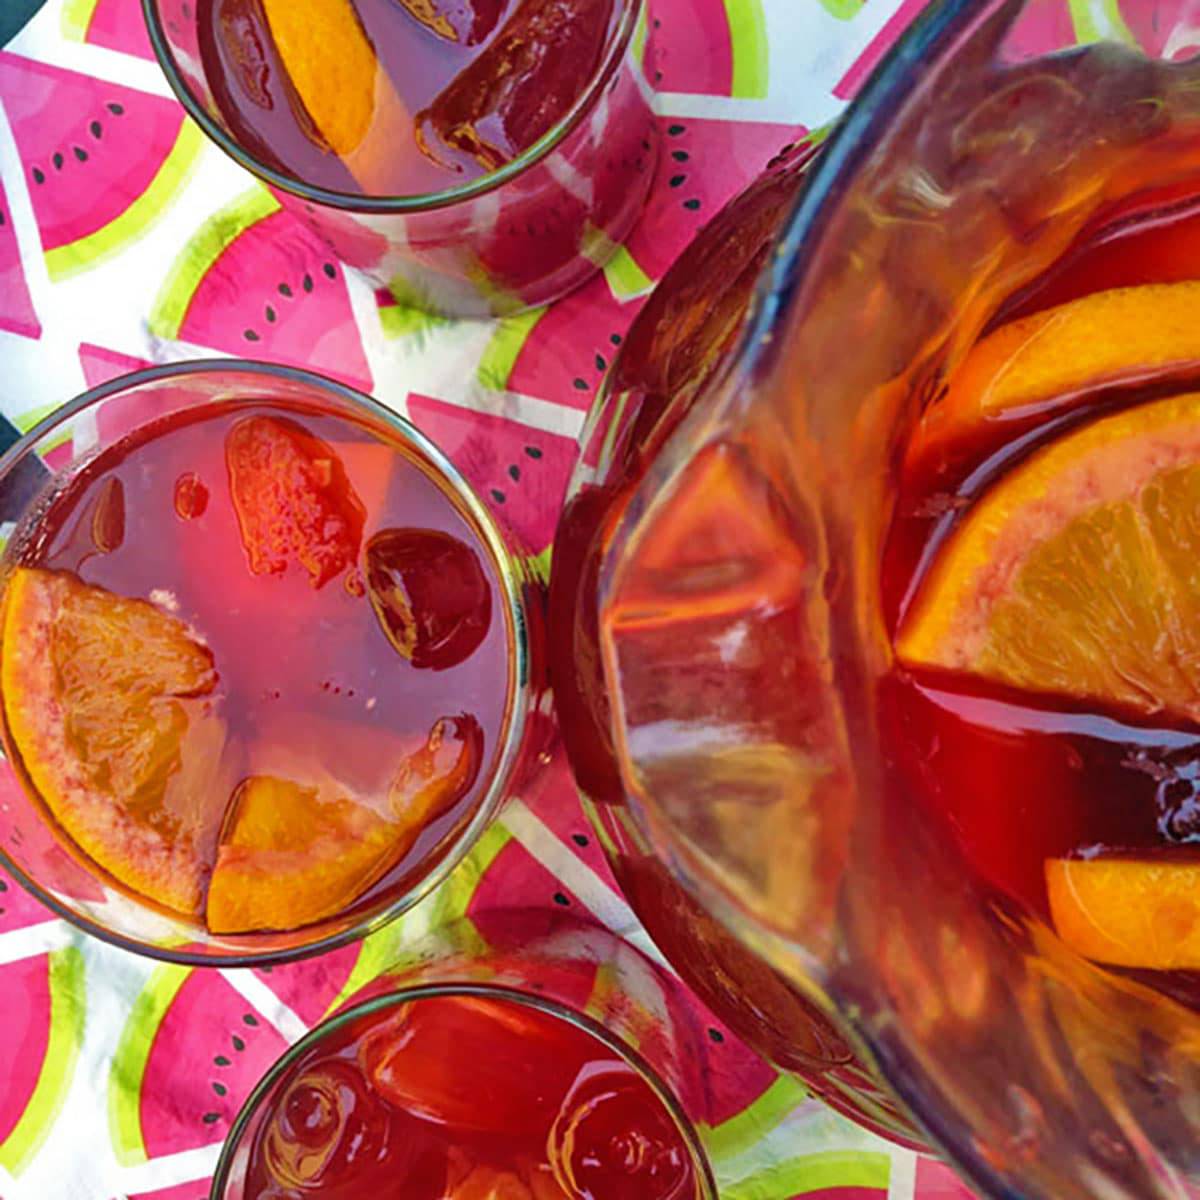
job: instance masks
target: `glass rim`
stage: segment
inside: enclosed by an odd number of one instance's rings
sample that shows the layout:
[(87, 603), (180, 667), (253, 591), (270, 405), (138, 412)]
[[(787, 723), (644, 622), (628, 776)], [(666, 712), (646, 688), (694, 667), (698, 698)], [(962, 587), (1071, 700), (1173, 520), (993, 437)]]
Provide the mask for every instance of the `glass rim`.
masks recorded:
[[(467, 856), (503, 806), (532, 711), (528, 689), (531, 660), (529, 633), (531, 618), (513, 553), (495, 518), (473, 488), (444, 453), (408, 419), (367, 394), (306, 369), (252, 360), (209, 358), (157, 365), (124, 374), (84, 391), (38, 422), (0, 455), (0, 479), (35, 450), (38, 443), (64, 423), (103, 400), (138, 387), (161, 380), (216, 373), (243, 374), (250, 377), (281, 378), (330, 392), (379, 420), (416, 448), (450, 484), (454, 497), (464, 505), (483, 544), (492, 557), (505, 602), (505, 615), (511, 638), (509, 685), (512, 700), (491, 781), (470, 817), (454, 835), (437, 863), (391, 902), (344, 929), (300, 944), (272, 949), (194, 950), (147, 944), (73, 910), (46, 891), (0, 844), (0, 864), (41, 903), (84, 933), (117, 948), (163, 962), (194, 967), (257, 967), (298, 961), (358, 942), (403, 915), (444, 881)], [(303, 933), (305, 927), (281, 933)]]
[(643, 17), (647, 0), (615, 0), (621, 7), (621, 16), (607, 43), (606, 52), (587, 85), (564, 115), (532, 144), (504, 166), (453, 187), (411, 195), (371, 196), (328, 189), (275, 169), (244, 148), (200, 103), (180, 72), (158, 11), (160, 0), (141, 0), (144, 19), (156, 60), (178, 100), (203, 132), (223, 151), (262, 182), (298, 198), (329, 208), (365, 214), (403, 214), (442, 209), (496, 190), (548, 156), (584, 120), (619, 69)]
[(594, 1037), (628, 1063), (651, 1088), (683, 1137), (696, 1177), (700, 1200), (719, 1200), (719, 1193), (710, 1163), (697, 1130), (678, 1097), (638, 1051), (585, 1012), (554, 999), (511, 985), (478, 983), (468, 981), (413, 984), (361, 1001), (315, 1025), (280, 1055), (251, 1089), (223, 1143), (210, 1187), (209, 1200), (224, 1200), (235, 1155), (252, 1120), (277, 1084), (301, 1058), (326, 1038), (358, 1019), (407, 1003), (447, 996), (470, 996), (507, 1000), (558, 1018)]

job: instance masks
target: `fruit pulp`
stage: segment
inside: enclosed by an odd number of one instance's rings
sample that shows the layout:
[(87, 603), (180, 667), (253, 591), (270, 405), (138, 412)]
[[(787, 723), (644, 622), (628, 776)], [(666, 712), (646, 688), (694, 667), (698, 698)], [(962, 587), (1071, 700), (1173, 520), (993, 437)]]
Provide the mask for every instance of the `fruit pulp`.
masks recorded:
[[(1002, 308), (960, 370), (989, 374), (971, 381), (972, 405), (962, 405), (963, 378), (950, 375), (941, 413), (936, 400), (912, 435), (899, 477), (895, 512), (881, 567), (885, 615), (897, 645), (898, 663), (881, 688), (881, 720), (897, 814), (917, 804), (943, 823), (981, 883), (1047, 922), (1083, 956), (1134, 976), (1193, 1006), (1200, 1006), (1200, 960), (1192, 931), (1200, 906), (1200, 743), (1186, 644), (1196, 628), (1191, 575), (1172, 566), (1188, 549), (1196, 509), (1188, 491), (1197, 460), (1190, 446), (1190, 407), (1200, 374), (1189, 322), (1173, 323), (1200, 276), (1200, 207), (1176, 199), (1170, 209), (1097, 223), (1045, 275)], [(1043, 362), (1068, 383), (1042, 395)], [(1136, 344), (1143, 361), (1119, 362), (1124, 344)], [(989, 562), (968, 568), (967, 557), (986, 548)], [(1066, 349), (1054, 340), (1071, 330)]]
[(428, 194), (460, 185), (517, 158), (567, 114), (599, 70), (619, 24), (624, 0), (325, 0), (302, 10), (287, 0), (200, 0), (197, 15), (202, 60), (220, 115), (237, 141), (273, 168), (326, 190), (382, 196)]
[(371, 906), (412, 886), (442, 858), (487, 791), (511, 707), (510, 639), (495, 562), (475, 522), (415, 450), (379, 426), (326, 410), (264, 398), (186, 409), (140, 426), (114, 441), (33, 505), (6, 550), (2, 648), (4, 737), (10, 756), (66, 846), (107, 880), (222, 934), (294, 928)]
[(645, 1078), (611, 1047), (564, 1018), (506, 996), (451, 993), (401, 1002), (363, 1015), (327, 1034), (291, 1067), (276, 1088), (270, 1109), (253, 1130), (243, 1200), (298, 1200), (315, 1192), (332, 1200), (370, 1195), (418, 1200), (694, 1200), (699, 1195), (695, 1167), (680, 1128)]

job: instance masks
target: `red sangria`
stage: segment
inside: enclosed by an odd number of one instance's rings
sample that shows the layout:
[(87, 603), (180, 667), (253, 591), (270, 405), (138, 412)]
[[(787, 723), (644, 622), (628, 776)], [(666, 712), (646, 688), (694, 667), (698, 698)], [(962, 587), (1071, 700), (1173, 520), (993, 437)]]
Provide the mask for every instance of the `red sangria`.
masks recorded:
[(299, 1200), (314, 1195), (339, 1200), (372, 1195), (407, 1200), (700, 1200), (703, 1195), (691, 1148), (678, 1118), (643, 1071), (607, 1040), (541, 1001), (514, 993), (478, 988), (373, 1002), (311, 1035), (277, 1076), (240, 1139), (241, 1164), (216, 1194), (223, 1200)]
[(97, 452), (75, 444), (76, 457), (28, 506), (6, 548), (0, 637), (0, 689), (5, 750), (41, 816), (70, 854), (106, 885), (207, 935), (226, 937), (308, 929), (316, 936), (377, 914), (443, 871), (492, 802), (519, 719), (511, 588), (487, 517), (414, 432), (351, 396), (300, 377), (231, 366), (130, 376), (85, 408), (102, 443)]

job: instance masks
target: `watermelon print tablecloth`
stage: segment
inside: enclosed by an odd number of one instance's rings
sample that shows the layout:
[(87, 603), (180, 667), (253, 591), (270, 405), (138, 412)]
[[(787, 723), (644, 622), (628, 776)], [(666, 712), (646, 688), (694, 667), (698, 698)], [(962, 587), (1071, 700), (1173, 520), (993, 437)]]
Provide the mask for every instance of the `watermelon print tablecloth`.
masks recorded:
[[(525, 539), (541, 549), (549, 542), (584, 414), (615, 347), (649, 289), (700, 225), (789, 139), (836, 116), (921, 0), (653, 0), (643, 42), (644, 70), (657, 98), (665, 148), (646, 216), (606, 274), (547, 312), (501, 323), (442, 323), (398, 307), (342, 268), (250, 178), (207, 144), (172, 97), (150, 53), (136, 0), (51, 0), (0, 57), (0, 411), (22, 429), (85, 387), (140, 364), (214, 355), (243, 355), (308, 366), (372, 392), (426, 429)], [(363, 944), (307, 963), (263, 972), (162, 967), (81, 938), (0, 873), (0, 1200), (203, 1200), (222, 1137), (248, 1088), (280, 1051), (385, 963), (395, 942), (432, 920), (497, 904), (573, 905), (646, 945), (586, 827), (562, 762), (555, 761), (530, 794), (515, 802), (439, 898)], [(944, 1167), (862, 1133), (757, 1062), (716, 1022), (709, 1023), (711, 1102), (705, 1131), (725, 1199), (962, 1200), (968, 1195)]]

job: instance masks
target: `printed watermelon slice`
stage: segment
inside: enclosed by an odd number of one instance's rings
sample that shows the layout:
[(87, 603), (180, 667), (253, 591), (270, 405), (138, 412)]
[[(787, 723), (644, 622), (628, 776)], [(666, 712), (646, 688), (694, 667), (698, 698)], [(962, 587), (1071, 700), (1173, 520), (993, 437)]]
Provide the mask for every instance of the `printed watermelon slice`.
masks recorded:
[(18, 1175), (32, 1158), (51, 1129), (71, 1083), (82, 1037), (85, 1002), (85, 982), (82, 956), (78, 948), (72, 946), (23, 960), (5, 968), (5, 1019), (0, 1024), (0, 1110), (0, 1166), (11, 1175)]
[(258, 1079), (287, 1046), (284, 1038), (241, 995), (220, 972), (169, 965), (156, 969), (132, 1006), (113, 1059), (108, 1086), (109, 1129), (118, 1162), (128, 1166), (151, 1158), (215, 1144), (224, 1138), (240, 1106)]
[(10, 210), (2, 186), (0, 186), (0, 328), (30, 338), (40, 338), (42, 328), (34, 310), (26, 281)]
[(765, 17), (762, 0), (743, 0), (733, 5), (724, 0), (677, 0), (668, 8), (660, 5), (647, 40), (645, 61), (648, 77), (657, 89), (664, 92), (755, 98), (767, 97), (769, 66)]
[(154, 55), (149, 40), (139, 0), (65, 0), (61, 18), (63, 35), (69, 40), (100, 46), (153, 61)]
[(622, 304), (615, 298), (603, 274), (552, 306), (501, 321), (478, 367), (477, 377), (483, 386), (498, 390), (510, 390), (574, 408), (586, 409), (594, 399), (602, 379), (641, 303), (641, 299)]
[(539, 554), (550, 545), (576, 452), (575, 440), (539, 430), (498, 415), (468, 410), (429, 397), (413, 394), (407, 399), (411, 420), (428, 435), (444, 452), (527, 549)]
[(231, 353), (314, 369), (365, 391), (373, 384), (342, 271), (322, 242), (286, 212), (264, 188), (255, 187), (209, 218), (190, 240), (165, 279), (151, 314), (150, 327), (153, 334)]
[(0, 53), (0, 91), (22, 162), (50, 276), (56, 280), (88, 268), (140, 237), (178, 194), (196, 160), (202, 144), (202, 135), (174, 101), (7, 53)]
[(55, 919), (55, 914), (44, 906), (37, 900), (7, 872), (0, 871), (0, 934)]
[(151, 365), (148, 360), (132, 356), (87, 343), (81, 343), (78, 352), (86, 383), (88, 388), (93, 388), (129, 372), (143, 369)]
[(694, 236), (730, 199), (760, 175), (772, 156), (805, 133), (802, 127), (768, 123), (734, 122), (697, 119), (662, 118), (662, 150), (647, 209), (626, 242), (627, 252), (646, 275), (657, 281)]

